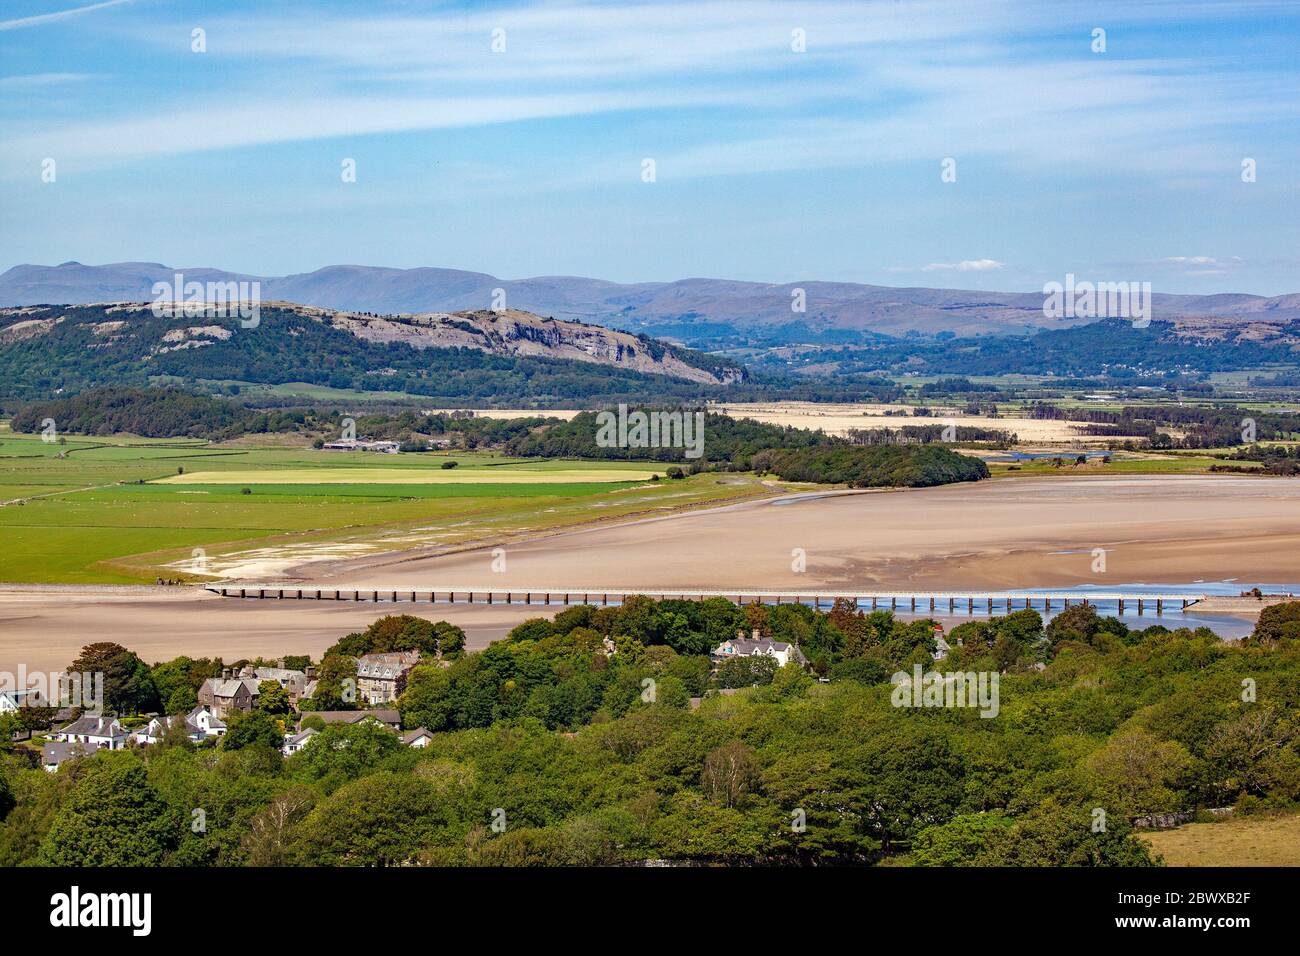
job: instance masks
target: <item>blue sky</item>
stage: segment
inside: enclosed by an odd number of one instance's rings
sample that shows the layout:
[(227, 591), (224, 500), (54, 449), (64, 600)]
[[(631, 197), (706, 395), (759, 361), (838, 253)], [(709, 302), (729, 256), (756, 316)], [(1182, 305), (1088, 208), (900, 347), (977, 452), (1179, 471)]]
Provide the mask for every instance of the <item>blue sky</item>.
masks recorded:
[[(447, 3), (148, 0), (9, 0), (0, 7), (0, 269), (24, 262), (151, 260), (181, 267), (207, 265), (271, 276), (337, 263), (474, 269), (507, 278), (570, 273), (630, 282), (707, 276), (782, 282), (815, 279), (982, 289), (1033, 290), (1072, 271), (1080, 278), (1151, 281), (1157, 292), (1300, 292), (1300, 65), (1300, 3), (1238, 0), (1100, 2), (939, 0), (774, 3), (758, 2)], [(956, 182), (941, 181), (944, 159), (956, 160)], [(356, 160), (356, 182), (342, 182), (343, 160)], [(1256, 182), (1242, 182), (1242, 160), (1255, 160)], [(642, 182), (643, 159), (655, 160), (655, 182)], [(1105, 30), (1105, 52), (1093, 52), (1093, 29)], [(42, 182), (44, 160), (55, 160), (55, 182)], [(194, 30), (202, 29), (207, 52), (192, 51)], [(804, 53), (792, 49), (796, 29), (807, 37)], [(504, 52), (492, 50), (494, 30), (504, 31)]]

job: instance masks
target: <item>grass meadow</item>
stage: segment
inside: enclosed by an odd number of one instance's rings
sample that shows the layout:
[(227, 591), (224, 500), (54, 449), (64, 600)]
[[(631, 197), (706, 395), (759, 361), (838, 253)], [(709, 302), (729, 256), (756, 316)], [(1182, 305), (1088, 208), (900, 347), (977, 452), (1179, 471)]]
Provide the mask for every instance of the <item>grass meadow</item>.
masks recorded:
[[(296, 447), (234, 447), (194, 441), (66, 437), (60, 443), (0, 431), (0, 581), (20, 583), (151, 583), (158, 577), (206, 580), (177, 566), (199, 548), (220, 568), (224, 556), (292, 547), (297, 555), (342, 542), (361, 551), (447, 544), (539, 531), (587, 521), (751, 496), (768, 491), (756, 481), (701, 475), (677, 481), (647, 481), (663, 464), (510, 459), (486, 454), (444, 453), (393, 455), (330, 452)], [(448, 458), (458, 462), (457, 469), (441, 468)]]
[(1141, 834), (1141, 838), (1151, 845), (1153, 853), (1160, 854), (1168, 866), (1300, 866), (1300, 815), (1279, 815), (1275, 816), (1237, 817), (1213, 822), (1193, 823), (1169, 830)]

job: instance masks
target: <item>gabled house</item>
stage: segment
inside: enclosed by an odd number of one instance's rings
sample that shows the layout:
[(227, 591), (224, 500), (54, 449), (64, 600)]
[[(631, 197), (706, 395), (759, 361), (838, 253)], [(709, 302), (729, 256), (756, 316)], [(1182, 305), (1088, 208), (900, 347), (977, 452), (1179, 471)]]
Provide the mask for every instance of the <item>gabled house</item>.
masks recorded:
[(405, 690), (406, 674), (419, 662), (419, 651), (368, 654), (357, 658), (357, 689), (360, 699), (371, 705), (390, 703)]
[(255, 678), (237, 678), (224, 677), (206, 679), (197, 691), (198, 704), (208, 706), (217, 717), (224, 719), (233, 712), (246, 712), (252, 709), (259, 695), (259, 681)]
[(102, 749), (123, 749), (126, 745), (128, 734), (116, 718), (84, 716), (59, 730), (53, 735), (56, 741), (64, 743), (80, 743), (88, 750)]
[(709, 653), (715, 663), (738, 657), (766, 656), (774, 658), (781, 667), (792, 661), (806, 667), (808, 661), (796, 645), (760, 637), (756, 629), (750, 638), (743, 637), (743, 631), (737, 637), (724, 642)]
[(43, 746), (41, 754), (41, 764), (44, 770), (51, 773), (56, 772), (62, 764), (71, 759), (88, 755), (89, 751), (85, 745), (77, 742), (50, 742)]
[(242, 679), (255, 679), (259, 684), (266, 681), (275, 681), (287, 692), (292, 702), (296, 702), (303, 697), (308, 696), (306, 692), (309, 681), (307, 674), (303, 671), (276, 667), (260, 667), (256, 668), (246, 668), (238, 675)]
[(203, 732), (206, 737), (219, 737), (225, 735), (227, 728), (226, 723), (215, 714), (210, 707), (200, 704), (191, 710), (186, 716), (187, 724), (191, 724)]
[(405, 746), (417, 748), (423, 748), (428, 746), (433, 740), (433, 734), (424, 727), (420, 727), (413, 730), (406, 732), (401, 735), (401, 743)]
[(399, 730), (401, 722), (400, 714), (396, 710), (375, 709), (371, 710), (335, 711), (310, 711), (306, 713), (318, 717), (326, 724), (335, 723), (354, 724), (369, 720), (394, 730)]
[(37, 707), (44, 706), (37, 691), (26, 689), (15, 689), (11, 690), (0, 691), (0, 714), (11, 713), (16, 711), (23, 707)]
[(296, 734), (286, 737), (282, 748), (282, 752), (286, 757), (291, 756), (304, 748), (319, 732), (313, 728), (309, 728)]
[(138, 746), (146, 746), (158, 743), (167, 732), (167, 728), (178, 725), (183, 726), (186, 735), (190, 741), (196, 743), (205, 740), (207, 735), (203, 729), (189, 720), (187, 716), (178, 715), (167, 717), (155, 717), (146, 725), (136, 730), (129, 735), (128, 740)]
[(944, 629), (941, 624), (935, 623), (933, 632), (936, 648), (932, 655), (935, 662), (944, 660), (949, 654), (951, 650), (951, 645), (947, 642)]

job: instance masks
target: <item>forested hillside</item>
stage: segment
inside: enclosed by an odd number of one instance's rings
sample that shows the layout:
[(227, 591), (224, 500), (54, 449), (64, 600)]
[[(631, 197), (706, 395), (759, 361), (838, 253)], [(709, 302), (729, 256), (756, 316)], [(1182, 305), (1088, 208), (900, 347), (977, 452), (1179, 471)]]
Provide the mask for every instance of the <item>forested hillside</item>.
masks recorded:
[[(659, 400), (699, 399), (720, 394), (721, 382), (743, 379), (744, 371), (731, 362), (624, 333), (619, 355), (606, 361), (548, 357), (545, 337), (529, 342), (540, 354), (497, 354), (490, 338), (464, 333), (465, 341), (482, 343), (482, 347), (415, 347), (424, 326), (412, 326), (409, 339), (375, 338), (369, 325), (385, 321), (380, 317), (338, 318), (287, 305), (263, 306), (257, 328), (242, 328), (237, 320), (157, 317), (146, 307), (42, 306), (0, 312), (0, 398), (35, 398), (105, 386), (143, 386), (153, 377), (168, 376), (187, 383), (232, 381), (268, 384), (296, 382), (364, 391), (403, 392), (444, 403), (537, 404), (653, 396)], [(701, 380), (690, 381), (641, 369), (689, 370)], [(645, 360), (635, 369), (623, 361), (633, 349)]]
[[(1044, 625), (1034, 610), (963, 624), (947, 635), (952, 653), (935, 665), (932, 625), (856, 610), (843, 601), (826, 614), (798, 605), (768, 607), (633, 598), (620, 608), (578, 607), (524, 624), (482, 653), (463, 653), (455, 627), (393, 617), (340, 641), (320, 664), (323, 685), (350, 671), (353, 652), (410, 647), (424, 654), (397, 703), (405, 726), (435, 730), (432, 745), (416, 751), (380, 725), (329, 724), (302, 752), (283, 759), (277, 748), (292, 719), (280, 694), (233, 722), (226, 738), (195, 747), (179, 736), (140, 750), (102, 752), (46, 774), (6, 739), (0, 761), (0, 865), (477, 865), (673, 863), (1129, 866), (1154, 862), (1131, 822), (1145, 814), (1233, 807), (1238, 814), (1294, 809), (1300, 796), (1300, 761), (1294, 715), (1300, 704), (1300, 603), (1266, 609), (1255, 637), (1234, 646), (1206, 630), (1133, 629), (1079, 605)], [(221, 662), (181, 659), (149, 666), (121, 647), (110, 653), (108, 698), (127, 708), (166, 699), (179, 711)], [(915, 667), (1001, 675), (996, 714), (951, 705), (901, 706), (895, 674)], [(798, 668), (754, 660), (729, 661), (711, 676), (705, 651), (741, 629), (801, 645), (824, 684)], [(205, 829), (188, 826), (195, 806), (206, 810)], [(104, 664), (106, 644), (86, 649)]]

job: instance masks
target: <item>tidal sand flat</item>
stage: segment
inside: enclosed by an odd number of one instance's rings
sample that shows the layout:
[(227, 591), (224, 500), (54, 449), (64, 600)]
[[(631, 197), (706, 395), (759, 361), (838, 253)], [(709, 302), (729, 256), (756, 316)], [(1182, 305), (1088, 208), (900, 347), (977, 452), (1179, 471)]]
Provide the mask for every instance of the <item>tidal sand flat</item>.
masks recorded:
[(363, 629), (379, 617), (389, 613), (415, 613), (433, 620), (447, 620), (464, 628), (469, 649), (482, 649), (525, 619), (538, 616), (541, 609), (497, 606), (383, 604), (316, 601), (243, 601), (222, 598), (200, 589), (139, 587), (102, 588), (66, 586), (32, 587), (11, 586), (0, 589), (0, 671), (15, 671), (20, 663), (30, 671), (61, 671), (73, 661), (84, 644), (107, 640), (127, 646), (151, 663), (184, 654), (193, 657), (223, 657), (226, 661), (304, 653), (318, 660), (325, 649), (347, 634)]
[[(351, 586), (543, 588), (576, 590), (617, 589), (838, 588), (1012, 588), (1224, 580), (1291, 581), (1300, 577), (1300, 481), (1233, 476), (1127, 476), (1011, 479), (916, 490), (829, 494), (765, 500), (518, 541), (507, 547), (504, 571), (489, 547), (443, 556), (390, 555), (310, 568), (310, 579)], [(1095, 570), (1097, 548), (1105, 549), (1104, 570)]]
[[(820, 493), (769, 499), (509, 542), (502, 562), (489, 546), (434, 558), (403, 550), (356, 560), (313, 563), (280, 578), (323, 587), (469, 588), (570, 590), (639, 589), (650, 591), (742, 588), (853, 589), (1070, 587), (1209, 580), (1296, 581), (1300, 573), (1300, 481), (1239, 477), (1142, 476), (1134, 477), (1011, 479), (924, 490)], [(80, 588), (11, 586), (0, 590), (0, 668), (23, 660), (29, 668), (64, 668), (86, 642), (109, 639), (130, 646), (149, 660), (218, 655), (230, 660), (262, 654), (320, 653), (337, 639), (387, 613), (416, 613), (465, 627), (471, 649), (486, 646), (525, 618), (554, 614), (556, 606), (430, 604), (226, 599), (190, 588)], [(1105, 572), (1093, 572), (1095, 547), (1105, 549)], [(807, 571), (794, 571), (801, 550)]]

